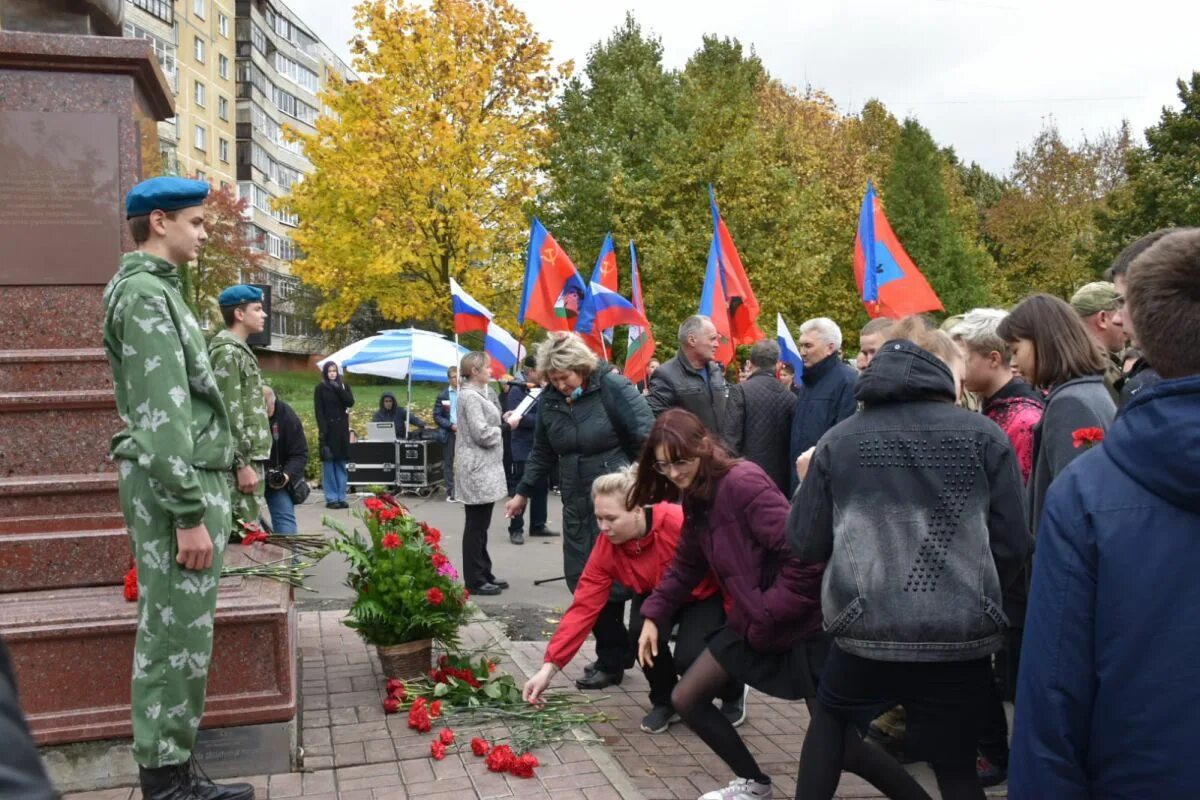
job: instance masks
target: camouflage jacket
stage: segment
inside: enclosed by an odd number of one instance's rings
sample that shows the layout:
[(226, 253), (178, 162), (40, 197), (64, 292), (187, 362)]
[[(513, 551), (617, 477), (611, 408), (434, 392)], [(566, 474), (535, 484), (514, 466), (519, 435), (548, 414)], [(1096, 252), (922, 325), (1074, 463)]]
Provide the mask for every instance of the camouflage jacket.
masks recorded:
[(192, 527), (202, 522), (206, 504), (195, 469), (228, 470), (233, 457), (228, 418), (212, 370), (200, 327), (182, 298), (178, 268), (165, 260), (140, 252), (124, 254), (119, 270), (104, 291), (104, 346), (113, 372), (117, 409), (124, 426), (111, 440), (112, 457), (140, 463), (160, 488), (159, 502), (173, 515), (175, 528)]
[(239, 468), (255, 461), (265, 461), (269, 458), (272, 439), (262, 390), (263, 382), (257, 358), (243, 340), (228, 330), (223, 330), (215, 335), (209, 343), (209, 354), (216, 380), (226, 408), (234, 444), (234, 467)]

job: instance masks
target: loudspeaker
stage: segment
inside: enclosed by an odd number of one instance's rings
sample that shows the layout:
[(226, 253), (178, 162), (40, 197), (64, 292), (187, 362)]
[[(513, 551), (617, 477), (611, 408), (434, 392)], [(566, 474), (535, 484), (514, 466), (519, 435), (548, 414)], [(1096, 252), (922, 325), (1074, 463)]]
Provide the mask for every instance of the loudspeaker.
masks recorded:
[(271, 286), (268, 284), (247, 284), (260, 289), (263, 293), (263, 308), (267, 315), (267, 319), (266, 324), (262, 333), (250, 335), (247, 339), (247, 344), (253, 347), (266, 347), (270, 346), (272, 340), (271, 327), (272, 323), (271, 316), (272, 311), (271, 294)]

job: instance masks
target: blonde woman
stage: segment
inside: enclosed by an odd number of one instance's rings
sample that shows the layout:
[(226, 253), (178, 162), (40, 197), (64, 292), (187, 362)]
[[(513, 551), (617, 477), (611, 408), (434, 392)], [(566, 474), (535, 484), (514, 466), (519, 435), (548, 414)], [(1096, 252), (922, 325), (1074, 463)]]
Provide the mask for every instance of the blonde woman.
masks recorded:
[[(663, 502), (648, 506), (629, 506), (629, 497), (636, 480), (636, 466), (598, 477), (592, 485), (594, 513), (600, 533), (575, 590), (573, 600), (546, 648), (543, 667), (525, 684), (523, 697), (535, 704), (552, 679), (575, 656), (605, 605), (614, 582), (625, 586), (637, 595), (634, 601), (635, 619), (642, 600), (657, 586), (674, 557), (683, 523), (683, 509), (675, 503)], [(670, 701), (677, 679), (703, 650), (709, 637), (723, 626), (725, 615), (715, 579), (710, 574), (691, 592), (691, 601), (680, 608), (674, 619), (680, 625), (673, 653), (664, 637), (658, 643), (659, 657), (643, 671), (650, 685), (651, 710), (641, 722), (641, 730), (651, 734), (664, 732), (678, 717)], [(741, 700), (742, 685), (731, 684), (724, 698)]]
[(498, 405), (488, 386), (489, 377), (489, 358), (482, 352), (470, 352), (461, 360), (459, 373), (462, 379), (457, 398), (457, 438), (455, 452), (456, 498), (465, 505), (465, 521), (463, 537), (463, 576), (465, 585), (475, 595), (497, 595), (508, 586), (507, 582), (498, 580), (492, 572), (492, 564), (487, 548), (488, 533), (495, 502), (508, 495), (503, 463), (501, 417)]
[[(567, 587), (574, 592), (599, 532), (592, 503), (591, 484), (598, 477), (636, 461), (653, 420), (648, 404), (628, 379), (595, 355), (575, 333), (555, 332), (537, 348), (537, 369), (549, 383), (537, 401), (539, 409), (532, 448), (516, 493), (505, 508), (509, 519), (522, 513), (529, 495), (555, 464), (559, 465), (563, 507), (563, 558)], [(628, 593), (618, 587), (592, 627), (597, 640), (597, 661), (576, 684), (578, 688), (588, 690), (619, 684), (633, 655), (623, 620)]]

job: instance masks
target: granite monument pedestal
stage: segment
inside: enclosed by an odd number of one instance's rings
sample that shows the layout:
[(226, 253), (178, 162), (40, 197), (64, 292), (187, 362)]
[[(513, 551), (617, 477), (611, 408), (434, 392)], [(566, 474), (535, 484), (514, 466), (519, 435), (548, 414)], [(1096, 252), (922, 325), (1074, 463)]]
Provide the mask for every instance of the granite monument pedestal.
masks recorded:
[[(107, 454), (110, 437), (119, 427), (109, 369), (101, 344), (103, 287), (114, 273), (122, 252), (134, 249), (122, 213), (124, 195), (141, 179), (159, 171), (156, 121), (174, 115), (171, 94), (147, 41), (108, 37), (0, 31), (0, 257), (0, 450), (0, 632), (11, 651), (23, 707), (38, 745), (69, 747), (43, 752), (62, 788), (98, 788), (130, 781), (137, 773), (105, 756), (89, 763), (80, 753), (109, 754), (125, 746), (130, 735), (129, 701), (136, 605), (122, 598), (123, 577), (131, 562), (128, 539), (119, 510), (115, 469)], [(221, 583), (204, 729), (277, 730), (271, 754), (285, 741), (283, 770), (295, 751), (293, 729), (296, 712), (295, 613), (289, 587), (257, 579), (226, 579)], [(237, 738), (231, 732), (207, 741)], [(228, 561), (243, 558), (234, 547)]]

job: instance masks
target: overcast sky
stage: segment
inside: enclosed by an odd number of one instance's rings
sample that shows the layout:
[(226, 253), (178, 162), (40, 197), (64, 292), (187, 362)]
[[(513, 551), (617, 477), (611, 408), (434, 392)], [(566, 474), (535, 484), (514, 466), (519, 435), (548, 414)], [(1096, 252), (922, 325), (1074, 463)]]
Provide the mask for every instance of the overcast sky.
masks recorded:
[[(1136, 136), (1156, 121), (1164, 105), (1178, 106), (1174, 81), (1200, 68), (1200, 4), (1192, 0), (1123, 2), (1062, 0), (663, 0), (584, 3), (570, 0), (514, 0), (541, 37), (551, 41), (557, 61), (574, 60), (578, 71), (585, 62), (589, 48), (620, 25), (628, 8), (645, 30), (662, 38), (667, 67), (681, 68), (707, 32), (734, 37), (757, 52), (772, 76), (794, 86), (809, 84), (830, 94), (844, 111), (855, 112), (872, 96), (881, 99), (896, 116), (916, 115), (940, 144), (953, 146), (963, 161), (976, 161), (993, 172), (1007, 172), (1018, 149), (1025, 148), (1047, 121), (1053, 120), (1069, 141), (1115, 128), (1128, 118)], [(354, 33), (350, 0), (284, 0), (312, 29), (348, 61), (347, 41)]]

